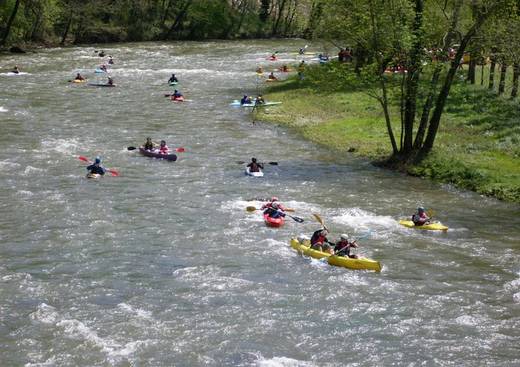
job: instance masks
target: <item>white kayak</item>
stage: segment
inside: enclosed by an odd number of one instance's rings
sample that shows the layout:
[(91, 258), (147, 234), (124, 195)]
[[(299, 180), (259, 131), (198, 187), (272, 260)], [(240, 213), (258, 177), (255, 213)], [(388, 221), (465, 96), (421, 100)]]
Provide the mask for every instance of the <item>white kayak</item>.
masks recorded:
[(249, 104), (241, 104), (239, 100), (235, 100), (231, 103), (230, 104), (231, 106), (242, 107), (251, 107), (251, 108), (256, 106), (257, 108), (262, 107), (278, 105), (282, 104), (282, 102), (267, 102), (260, 104), (251, 103)]
[(261, 171), (257, 172), (250, 172), (250, 168), (248, 166), (245, 171), (245, 174), (249, 176), (256, 177), (263, 177), (264, 175), (265, 174)]

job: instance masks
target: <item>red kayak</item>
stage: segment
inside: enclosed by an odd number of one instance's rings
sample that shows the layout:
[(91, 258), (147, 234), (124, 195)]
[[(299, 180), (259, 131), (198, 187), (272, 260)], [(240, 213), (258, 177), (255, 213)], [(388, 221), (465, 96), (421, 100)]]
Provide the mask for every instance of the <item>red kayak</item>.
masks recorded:
[(156, 158), (163, 159), (171, 161), (176, 161), (177, 159), (177, 155), (173, 154), (163, 154), (155, 152), (149, 150), (145, 150), (142, 146), (140, 147), (139, 148), (139, 152), (144, 156)]
[(285, 222), (285, 218), (284, 217), (274, 218), (271, 217), (267, 214), (263, 214), (265, 223), (268, 227), (279, 227), (283, 226)]

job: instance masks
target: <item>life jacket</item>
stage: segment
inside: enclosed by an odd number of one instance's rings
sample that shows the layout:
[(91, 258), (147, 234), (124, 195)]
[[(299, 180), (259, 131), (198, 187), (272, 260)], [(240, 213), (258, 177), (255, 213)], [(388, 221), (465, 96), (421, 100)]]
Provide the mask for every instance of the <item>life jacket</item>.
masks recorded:
[(162, 154), (167, 154), (169, 153), (169, 149), (167, 145), (163, 146), (162, 145), (159, 149), (159, 153)]
[(310, 241), (312, 246), (313, 245), (318, 243), (322, 243), (327, 242), (327, 237), (321, 234), (322, 229), (317, 231), (315, 231), (312, 236)]

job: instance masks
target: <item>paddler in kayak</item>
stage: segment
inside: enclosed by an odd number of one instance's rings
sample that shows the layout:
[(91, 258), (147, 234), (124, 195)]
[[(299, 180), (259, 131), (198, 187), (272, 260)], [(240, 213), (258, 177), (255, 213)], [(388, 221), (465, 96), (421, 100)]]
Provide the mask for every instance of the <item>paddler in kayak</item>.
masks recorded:
[(99, 69), (103, 71), (104, 72), (108, 72), (107, 67), (105, 64), (101, 64), (103, 65), (100, 65)]
[(249, 172), (253, 173), (254, 172), (259, 172), (264, 168), (263, 164), (259, 163), (256, 158), (253, 157), (251, 161), (247, 166), (249, 168)]
[(313, 233), (313, 234), (310, 241), (311, 245), (311, 248), (322, 252), (326, 252), (332, 254), (333, 254), (333, 248), (330, 246), (335, 244), (331, 243), (327, 238), (328, 231), (326, 229), (322, 228)]
[(165, 140), (161, 140), (158, 152), (160, 154), (169, 154), (170, 149), (169, 148), (166, 144)]
[(178, 80), (176, 76), (174, 75), (176, 74), (172, 74), (172, 75), (168, 81), (168, 83), (178, 83)]
[(79, 73), (78, 72), (74, 79), (75, 80), (79, 81), (83, 81), (86, 79)]
[(256, 68), (256, 73), (259, 74), (263, 74), (264, 71), (263, 70), (262, 66), (258, 66), (257, 70)]
[(421, 226), (430, 223), (431, 219), (426, 213), (424, 208), (422, 207), (418, 207), (416, 213), (412, 215), (412, 221), (414, 222), (415, 226)]
[(112, 56), (108, 56), (108, 64), (113, 65), (114, 63), (113, 57)]
[(101, 166), (101, 159), (100, 157), (96, 157), (93, 164), (90, 165), (85, 168), (90, 172), (88, 173), (95, 174), (104, 175), (106, 171), (106, 169), (105, 168)]
[(265, 104), (265, 101), (262, 95), (258, 95), (255, 99), (255, 105), (260, 105)]
[(20, 72), (19, 68), (16, 64), (13, 68), (13, 70), (11, 70), (11, 73), (19, 74)]
[(114, 85), (114, 82), (112, 78), (110, 77), (108, 77), (108, 79), (107, 84), (110, 85)]
[(268, 77), (269, 80), (277, 81), (278, 79), (274, 74), (274, 72), (271, 72)]
[(276, 218), (285, 217), (286, 215), (283, 210), (281, 204), (280, 204), (276, 201), (270, 203), (263, 206), (262, 208), (266, 207), (263, 213), (263, 214), (267, 214), (270, 217), (276, 219)]
[(341, 234), (340, 236), (340, 240), (335, 244), (334, 249), (334, 253), (339, 256), (342, 256), (352, 258), (358, 258), (358, 256), (354, 254), (351, 254), (350, 252), (352, 248), (358, 248), (358, 246), (355, 240), (350, 240), (348, 235), (346, 234)]
[(143, 146), (144, 149), (149, 151), (153, 151), (155, 148), (155, 146), (151, 139), (151, 137), (147, 137), (146, 140), (145, 144)]
[(174, 90), (174, 92), (171, 97), (171, 100), (174, 101), (184, 101), (184, 97), (182, 93), (181, 94), (178, 90)]
[(241, 105), (248, 104), (252, 104), (252, 100), (250, 96), (244, 95), (240, 102)]

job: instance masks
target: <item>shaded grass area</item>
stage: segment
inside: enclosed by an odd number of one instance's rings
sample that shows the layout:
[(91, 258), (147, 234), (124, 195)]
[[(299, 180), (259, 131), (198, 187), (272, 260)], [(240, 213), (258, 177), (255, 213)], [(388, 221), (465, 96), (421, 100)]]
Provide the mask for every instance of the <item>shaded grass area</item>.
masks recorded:
[[(433, 152), (419, 164), (402, 167), (408, 174), (426, 177), (508, 201), (520, 202), (520, 102), (500, 97), (484, 88), (465, 84), (460, 78), (453, 86), (443, 117)], [(294, 127), (307, 139), (343, 154), (355, 154), (377, 162), (390, 157), (391, 149), (382, 111), (377, 101), (359, 88), (328, 88), (326, 84), (334, 81), (323, 79), (324, 68), (316, 72), (309, 71), (307, 81), (292, 79), (268, 88), (267, 99), (274, 101), (283, 101), (282, 105), (260, 111), (256, 118), (266, 121)], [(399, 139), (400, 122), (398, 109), (393, 106), (392, 117), (396, 138)]]

